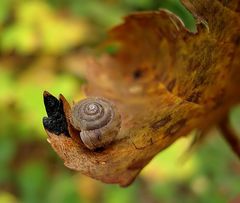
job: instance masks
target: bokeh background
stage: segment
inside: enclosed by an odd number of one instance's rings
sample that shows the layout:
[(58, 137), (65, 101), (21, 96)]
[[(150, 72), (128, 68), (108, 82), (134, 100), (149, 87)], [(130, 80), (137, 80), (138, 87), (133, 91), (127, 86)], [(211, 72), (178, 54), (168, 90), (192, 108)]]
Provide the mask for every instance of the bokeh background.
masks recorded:
[[(45, 89), (56, 95), (62, 93), (70, 101), (83, 97), (81, 86), (85, 83), (83, 66), (84, 60), (107, 36), (107, 30), (122, 21), (122, 17), (134, 11), (155, 10), (166, 8), (180, 16), (191, 31), (195, 29), (193, 18), (183, 7), (178, 0), (58, 0), (0, 0), (0, 155), (0, 203), (81, 203), (88, 203), (99, 202), (106, 203), (155, 202), (186, 202), (214, 202), (219, 203), (234, 200), (240, 203), (240, 163), (223, 140), (221, 139), (217, 130), (213, 129), (205, 142), (197, 151), (182, 157), (191, 141), (191, 137), (182, 138), (169, 148), (155, 157), (153, 161), (144, 169), (137, 180), (127, 188), (121, 188), (115, 185), (107, 185), (94, 180), (66, 168), (46, 141), (47, 136), (43, 130), (42, 119), (45, 115), (42, 94)], [(240, 107), (235, 107), (231, 113), (231, 121), (236, 130), (240, 135)], [(111, 52), (111, 46), (104, 51)]]

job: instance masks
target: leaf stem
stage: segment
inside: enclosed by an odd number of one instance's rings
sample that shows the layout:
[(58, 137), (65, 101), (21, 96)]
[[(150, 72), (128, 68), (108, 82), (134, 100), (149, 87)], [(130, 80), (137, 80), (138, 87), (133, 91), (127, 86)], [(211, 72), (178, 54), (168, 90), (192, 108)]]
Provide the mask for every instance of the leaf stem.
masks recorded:
[(231, 148), (232, 150), (237, 156), (240, 160), (240, 140), (239, 138), (231, 127), (230, 124), (229, 119), (230, 118), (226, 117), (220, 122), (219, 127), (219, 128), (222, 133), (222, 135), (225, 140)]

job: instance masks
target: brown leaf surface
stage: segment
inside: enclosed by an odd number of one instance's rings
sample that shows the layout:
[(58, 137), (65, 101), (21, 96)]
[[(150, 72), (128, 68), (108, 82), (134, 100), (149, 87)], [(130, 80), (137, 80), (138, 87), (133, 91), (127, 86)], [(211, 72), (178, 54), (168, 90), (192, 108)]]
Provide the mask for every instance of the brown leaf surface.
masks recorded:
[[(104, 56), (97, 60), (92, 60), (88, 67), (88, 85), (86, 89), (87, 96), (99, 96), (104, 97), (114, 102), (122, 116), (122, 125), (119, 135), (119, 139), (102, 151), (94, 152), (85, 148), (82, 143), (75, 138), (63, 135), (57, 136), (49, 132), (49, 141), (54, 149), (64, 161), (66, 166), (107, 183), (117, 183), (123, 186), (130, 184), (142, 169), (157, 153), (170, 145), (178, 138), (186, 135), (195, 128), (205, 130), (218, 123), (228, 112), (231, 106), (240, 101), (240, 45), (240, 27), (239, 4), (237, 0), (228, 1), (222, 0), (183, 0), (184, 5), (193, 13), (197, 20), (198, 24), (196, 33), (192, 33), (186, 29), (180, 19), (168, 11), (134, 13), (126, 17), (124, 23), (111, 30), (109, 43), (116, 42), (120, 44), (120, 51), (114, 56)], [(64, 110), (68, 120), (69, 107), (64, 98), (60, 97), (64, 104)]]

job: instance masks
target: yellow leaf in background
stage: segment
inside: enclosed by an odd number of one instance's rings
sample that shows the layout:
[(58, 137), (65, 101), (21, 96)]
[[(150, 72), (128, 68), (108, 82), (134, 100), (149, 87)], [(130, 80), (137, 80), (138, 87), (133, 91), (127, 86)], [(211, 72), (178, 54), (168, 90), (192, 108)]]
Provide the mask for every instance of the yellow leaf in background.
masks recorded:
[(12, 193), (4, 192), (0, 192), (0, 202), (3, 203), (18, 203), (19, 202), (16, 197), (11, 194)]
[(15, 8), (16, 16), (16, 21), (20, 22), (25, 25), (35, 27), (37, 28), (38, 24), (42, 22), (43, 23), (47, 21), (49, 21), (47, 20), (57, 14), (55, 14), (53, 9), (51, 9), (47, 3), (43, 1), (21, 1), (17, 3)]
[(19, 24), (15, 24), (5, 29), (1, 37), (1, 50), (2, 48), (3, 52), (10, 53), (14, 50), (15, 50), (19, 53), (25, 55), (25, 54), (29, 54), (37, 50), (39, 46), (39, 42), (36, 35), (35, 34), (34, 30), (27, 26)]
[(66, 19), (58, 17), (54, 17), (56, 18), (49, 19), (45, 22), (40, 25), (41, 30), (40, 30), (42, 46), (43, 51), (47, 53), (52, 53), (56, 54), (63, 53), (73, 47), (77, 44), (81, 44), (86, 39), (87, 31), (87, 25), (83, 22)]
[(171, 180), (183, 180), (189, 178), (195, 171), (198, 167), (198, 163), (194, 154), (191, 157), (191, 159), (184, 161), (181, 159), (184, 153), (185, 153), (191, 142), (191, 138), (189, 137), (183, 137), (176, 141), (171, 147), (172, 148), (168, 148), (159, 154), (152, 160), (150, 164), (145, 167), (141, 173), (142, 176), (146, 178), (152, 182), (161, 182)]

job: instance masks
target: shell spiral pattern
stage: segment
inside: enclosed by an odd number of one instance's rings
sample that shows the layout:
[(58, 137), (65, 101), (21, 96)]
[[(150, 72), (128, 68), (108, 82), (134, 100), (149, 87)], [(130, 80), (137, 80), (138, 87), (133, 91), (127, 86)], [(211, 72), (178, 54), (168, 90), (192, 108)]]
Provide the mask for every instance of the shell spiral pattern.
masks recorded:
[(96, 97), (91, 97), (80, 101), (72, 107), (71, 114), (71, 123), (75, 129), (79, 130), (81, 139), (87, 148), (93, 150), (97, 148), (103, 147), (109, 144), (114, 141), (120, 129), (121, 121), (120, 115), (117, 111), (116, 107), (109, 101), (105, 99)]

